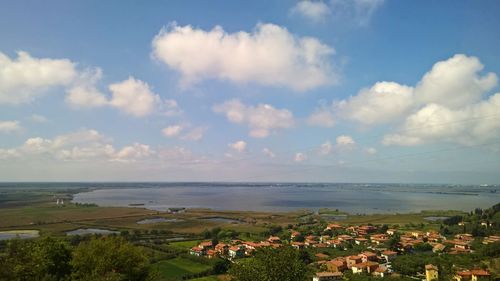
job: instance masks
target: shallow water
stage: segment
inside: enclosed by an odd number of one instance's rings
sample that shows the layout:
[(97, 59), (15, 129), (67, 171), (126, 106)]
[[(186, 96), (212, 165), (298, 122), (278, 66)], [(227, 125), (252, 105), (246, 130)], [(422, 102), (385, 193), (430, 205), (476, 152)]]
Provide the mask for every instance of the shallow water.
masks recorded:
[(142, 203), (147, 208), (155, 210), (164, 211), (172, 207), (201, 208), (210, 208), (220, 210), (284, 211), (289, 211), (299, 209), (308, 209), (317, 210), (321, 208), (337, 209), (351, 213), (398, 213), (418, 212), (422, 210), (457, 210), (470, 211), (477, 207), (486, 208), (500, 202), (500, 187), (492, 186), (422, 185), (398, 184), (293, 184), (230, 183), (139, 183), (109, 184), (102, 186), (98, 184), (93, 185), (97, 190), (76, 194), (73, 201), (81, 203), (93, 203), (103, 206), (127, 206), (131, 203)]
[(109, 234), (113, 234), (113, 233), (117, 234), (120, 232), (107, 230), (105, 229), (87, 228), (80, 228), (82, 229), (78, 229), (71, 231), (66, 232), (67, 235), (80, 235), (97, 234), (101, 234), (105, 235)]
[(170, 219), (162, 218), (151, 218), (149, 219), (145, 219), (135, 222), (138, 224), (152, 224), (156, 223), (171, 222), (180, 222), (184, 220), (174, 218)]
[(29, 230), (24, 231), (20, 230), (18, 231), (0, 231), (0, 240), (7, 240), (16, 238), (23, 239), (35, 238), (39, 237), (39, 231)]

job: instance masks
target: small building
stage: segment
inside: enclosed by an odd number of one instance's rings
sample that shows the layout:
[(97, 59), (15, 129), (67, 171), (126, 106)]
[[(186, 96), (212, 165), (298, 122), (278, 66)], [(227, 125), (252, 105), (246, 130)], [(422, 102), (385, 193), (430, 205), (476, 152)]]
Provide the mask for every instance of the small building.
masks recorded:
[(388, 262), (392, 261), (396, 257), (398, 253), (394, 251), (386, 250), (382, 252), (381, 253), (381, 257), (383, 258)]
[(230, 247), (228, 253), (229, 253), (229, 257), (233, 259), (236, 258), (240, 258), (245, 256), (245, 250), (243, 246), (241, 245), (236, 245), (238, 246), (234, 246)]
[(358, 256), (348, 256), (346, 259), (347, 267), (350, 268), (354, 265), (357, 264), (362, 263), (362, 257)]
[(466, 270), (457, 272), (454, 277), (454, 281), (481, 281), (490, 280), (491, 275), (488, 271), (481, 269), (475, 269), (471, 270)]
[(323, 281), (338, 280), (342, 280), (342, 278), (343, 274), (340, 272), (318, 272), (313, 277), (313, 281)]
[(438, 279), (438, 268), (435, 266), (431, 264), (427, 264), (429, 265), (425, 265), (425, 269), (426, 281), (437, 281)]
[(204, 256), (206, 252), (204, 248), (197, 246), (190, 248), (190, 254), (196, 256)]
[(369, 274), (373, 273), (379, 266), (380, 265), (376, 262), (368, 261), (367, 262), (363, 262), (358, 264), (352, 265), (351, 269), (353, 273), (353, 274), (357, 274), (365, 272)]
[(345, 260), (346, 259), (338, 258), (337, 259), (331, 260), (326, 262), (325, 265), (328, 271), (333, 272), (342, 272), (347, 269), (347, 264)]

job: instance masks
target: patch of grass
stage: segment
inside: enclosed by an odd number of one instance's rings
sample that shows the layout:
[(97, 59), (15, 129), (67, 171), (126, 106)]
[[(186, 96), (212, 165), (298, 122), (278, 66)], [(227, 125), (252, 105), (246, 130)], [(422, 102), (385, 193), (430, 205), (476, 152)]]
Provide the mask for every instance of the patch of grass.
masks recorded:
[(160, 276), (167, 280), (171, 280), (187, 275), (195, 273), (200, 273), (204, 271), (209, 270), (211, 266), (195, 262), (181, 257), (178, 257), (173, 259), (161, 261), (153, 265), (153, 268), (158, 270)]
[(192, 281), (220, 281), (220, 279), (216, 276), (209, 276), (205, 277), (193, 279), (189, 279)]
[(190, 240), (188, 241), (183, 241), (171, 242), (169, 245), (170, 247), (182, 250), (187, 250), (195, 246), (197, 246), (200, 242), (200, 240)]

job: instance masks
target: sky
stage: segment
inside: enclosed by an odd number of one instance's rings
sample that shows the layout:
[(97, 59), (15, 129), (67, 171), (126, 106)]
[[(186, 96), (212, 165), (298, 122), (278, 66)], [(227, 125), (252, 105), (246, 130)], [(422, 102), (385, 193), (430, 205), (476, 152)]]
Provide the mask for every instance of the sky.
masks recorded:
[(0, 181), (192, 181), (383, 182), (472, 184), (500, 184), (500, 32), (500, 2), (491, 0), (477, 1), (402, 1), (386, 0), (264, 1), (64, 1), (60, 0), (32, 1), (1, 1), (0, 18)]

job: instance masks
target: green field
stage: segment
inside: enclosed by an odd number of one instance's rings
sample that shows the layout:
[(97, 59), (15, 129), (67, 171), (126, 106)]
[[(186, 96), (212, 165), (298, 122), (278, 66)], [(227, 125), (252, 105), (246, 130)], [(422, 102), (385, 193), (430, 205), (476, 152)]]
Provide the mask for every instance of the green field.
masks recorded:
[(199, 263), (180, 257), (178, 257), (173, 259), (161, 261), (153, 265), (153, 268), (158, 270), (160, 276), (166, 280), (174, 280), (183, 276), (196, 273), (200, 273), (207, 270), (211, 269), (211, 266), (204, 264)]
[(189, 279), (192, 281), (220, 281), (220, 279), (215, 276), (209, 276), (205, 277), (193, 279)]

